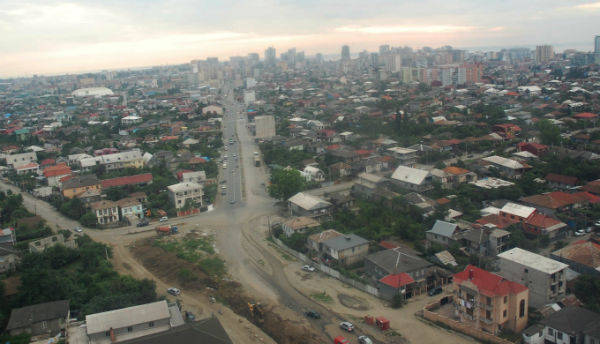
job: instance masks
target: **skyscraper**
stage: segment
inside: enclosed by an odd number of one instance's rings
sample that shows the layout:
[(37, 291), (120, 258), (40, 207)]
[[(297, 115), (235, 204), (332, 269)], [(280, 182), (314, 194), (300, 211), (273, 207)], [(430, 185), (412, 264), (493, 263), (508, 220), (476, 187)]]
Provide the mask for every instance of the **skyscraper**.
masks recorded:
[(341, 51), (341, 60), (344, 61), (349, 61), (350, 59), (350, 49), (348, 45), (343, 45)]
[(264, 53), (265, 57), (265, 63), (268, 65), (275, 65), (276, 59), (276, 51), (274, 47), (270, 47), (266, 49)]
[(594, 43), (594, 53), (596, 54), (600, 54), (600, 35), (596, 35), (595, 38)]
[(535, 58), (537, 63), (545, 63), (547, 62), (554, 57), (553, 48), (551, 45), (543, 45), (541, 46), (536, 46)]

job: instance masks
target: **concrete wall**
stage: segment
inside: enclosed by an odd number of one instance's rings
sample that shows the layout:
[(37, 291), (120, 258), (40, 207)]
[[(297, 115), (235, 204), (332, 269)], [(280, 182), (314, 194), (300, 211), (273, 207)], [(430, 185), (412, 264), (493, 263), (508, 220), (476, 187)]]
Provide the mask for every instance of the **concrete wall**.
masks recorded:
[[(154, 321), (152, 327), (148, 322), (131, 326), (131, 332), (128, 327), (113, 329), (116, 339), (115, 343), (121, 342), (127, 340), (165, 331), (170, 330), (170, 318), (160, 319)], [(106, 335), (110, 328), (105, 331), (88, 335), (89, 341), (90, 344), (107, 344), (111, 343), (111, 337)]]

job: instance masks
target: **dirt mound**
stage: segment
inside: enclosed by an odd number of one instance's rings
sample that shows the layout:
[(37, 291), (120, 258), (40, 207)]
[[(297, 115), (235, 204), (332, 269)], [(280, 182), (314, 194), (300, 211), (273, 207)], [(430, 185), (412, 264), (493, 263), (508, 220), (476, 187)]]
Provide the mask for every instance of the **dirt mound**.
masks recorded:
[[(248, 302), (260, 302), (260, 300), (253, 299), (246, 295), (241, 284), (233, 281), (223, 280), (217, 280), (209, 276), (196, 265), (179, 258), (176, 253), (167, 252), (160, 248), (152, 246), (152, 238), (137, 242), (131, 248), (132, 253), (142, 264), (156, 276), (162, 280), (179, 281), (186, 288), (195, 289), (204, 293), (208, 296), (214, 296), (225, 304), (237, 314), (245, 317), (259, 327), (279, 344), (309, 344), (321, 342), (320, 337), (305, 326), (300, 323), (283, 318), (268, 305), (263, 305), (264, 313), (263, 318), (253, 316), (248, 309)], [(182, 268), (192, 272), (198, 278), (193, 281), (182, 281), (180, 272)], [(207, 292), (207, 287), (211, 287), (214, 291)]]

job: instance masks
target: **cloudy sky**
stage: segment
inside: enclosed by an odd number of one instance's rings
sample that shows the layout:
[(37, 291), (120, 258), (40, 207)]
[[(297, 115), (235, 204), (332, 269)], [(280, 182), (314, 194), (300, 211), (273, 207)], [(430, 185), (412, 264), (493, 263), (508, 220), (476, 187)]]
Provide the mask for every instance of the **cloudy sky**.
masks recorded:
[(417, 47), (450, 45), (461, 48), (529, 46), (546, 43), (556, 45), (556, 51), (571, 47), (587, 51), (593, 48), (593, 36), (600, 33), (600, 1), (568, 0), (414, 0), (256, 0), (244, 1), (222, 0), (81, 0), (70, 1), (48, 0), (0, 0), (0, 77), (91, 71), (106, 69), (181, 63), (213, 56), (225, 59), (230, 56), (258, 52), (262, 57), (265, 47), (274, 46), (279, 53), (291, 47), (306, 51), (306, 55), (339, 53), (341, 44), (349, 44), (353, 54), (364, 49), (375, 51), (380, 44)]

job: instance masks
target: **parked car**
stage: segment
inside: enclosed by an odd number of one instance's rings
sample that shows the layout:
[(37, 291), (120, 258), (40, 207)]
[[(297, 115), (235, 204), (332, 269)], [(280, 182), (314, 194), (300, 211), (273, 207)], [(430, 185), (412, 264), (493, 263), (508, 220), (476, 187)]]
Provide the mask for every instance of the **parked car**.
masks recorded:
[(586, 234), (585, 231), (586, 230), (580, 229), (576, 231), (575, 231), (574, 235), (577, 236), (582, 236)]
[(591, 226), (586, 228), (585, 229), (586, 234), (587, 233), (591, 233), (592, 231), (592, 227)]
[(600, 227), (600, 220), (596, 221), (594, 225), (597, 227)]
[(311, 310), (308, 311), (304, 314), (308, 317), (315, 319), (320, 319), (321, 316), (320, 315), (318, 312)]
[(345, 337), (341, 336), (338, 336), (334, 338), (334, 344), (348, 344), (350, 343)]
[(354, 327), (352, 323), (348, 322), (342, 322), (339, 324), (340, 328), (341, 328), (349, 332), (352, 332), (354, 329)]
[(367, 336), (362, 335), (364, 336), (358, 336), (358, 343), (361, 344), (373, 344), (373, 341)]
[(136, 226), (139, 227), (147, 226), (149, 223), (148, 221), (144, 219), (145, 220), (143, 220), (139, 222), (138, 222)]
[(314, 272), (315, 270), (315, 268), (309, 265), (304, 265), (303, 267), (302, 265), (302, 270), (309, 272)]
[(74, 228), (74, 231), (78, 233), (82, 233), (83, 231), (81, 227), (78, 226)]
[(164, 217), (161, 217), (159, 221), (161, 222), (165, 222), (168, 221), (168, 217), (166, 216), (162, 216)]
[(431, 296), (437, 295), (442, 293), (443, 291), (441, 287), (436, 287), (434, 288), (433, 288), (428, 291), (428, 295)]
[(180, 294), (180, 290), (178, 288), (170, 287), (172, 288), (168, 288), (167, 291), (170, 294), (176, 296)]
[(187, 320), (190, 321), (195, 321), (195, 316), (192, 312), (186, 311), (185, 314)]

